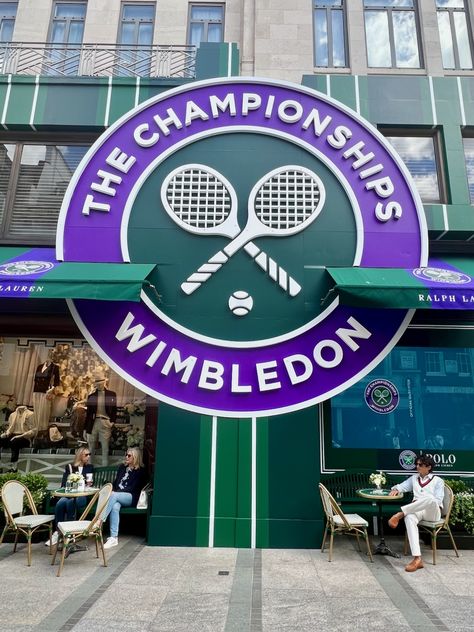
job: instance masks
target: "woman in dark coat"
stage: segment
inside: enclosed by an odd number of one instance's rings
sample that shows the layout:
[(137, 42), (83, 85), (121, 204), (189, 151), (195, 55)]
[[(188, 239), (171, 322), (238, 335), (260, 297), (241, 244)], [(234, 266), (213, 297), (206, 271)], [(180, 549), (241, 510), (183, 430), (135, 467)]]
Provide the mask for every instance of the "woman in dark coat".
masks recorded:
[[(88, 497), (68, 498), (64, 497), (59, 499), (55, 507), (55, 526), (60, 522), (74, 520), (76, 516), (76, 512), (79, 512), (86, 507)], [(66, 466), (62, 478), (61, 487), (65, 487), (69, 475), (73, 473), (81, 473), (85, 479), (87, 474), (93, 474), (94, 468), (90, 463), (90, 458), (91, 454), (89, 448), (86, 446), (78, 449), (75, 454), (75, 458), (73, 463)], [(56, 545), (58, 538), (58, 534), (56, 530), (52, 537), (52, 545)], [(49, 539), (45, 544), (49, 546)]]
[(110, 515), (110, 535), (103, 547), (107, 549), (118, 545), (118, 536), (120, 517), (120, 510), (122, 506), (127, 507), (136, 506), (142, 489), (145, 483), (146, 476), (142, 462), (141, 451), (137, 448), (128, 448), (127, 451), (124, 464), (119, 466), (116, 477), (113, 484), (113, 491), (103, 515), (103, 522)]

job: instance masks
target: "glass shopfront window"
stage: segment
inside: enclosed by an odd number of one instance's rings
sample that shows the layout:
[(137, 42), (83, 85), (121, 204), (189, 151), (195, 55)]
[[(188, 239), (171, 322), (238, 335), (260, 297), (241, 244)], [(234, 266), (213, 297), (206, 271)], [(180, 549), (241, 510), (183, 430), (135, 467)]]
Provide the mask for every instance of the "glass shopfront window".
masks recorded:
[[(108, 454), (122, 457), (126, 448), (135, 445), (143, 448), (145, 428), (146, 395), (127, 382), (104, 363), (84, 340), (57, 341), (32, 339), (0, 338), (0, 433), (4, 433), (10, 425), (12, 413), (19, 408), (26, 407), (34, 413), (32, 417), (35, 431), (30, 446), (33, 451), (39, 450), (56, 453), (59, 448), (64, 453), (74, 450), (88, 440), (86, 425), (88, 417), (92, 411), (98, 416), (100, 412), (116, 422), (110, 427), (109, 447)], [(108, 456), (103, 459), (100, 435), (95, 444), (94, 466), (107, 465)], [(100, 399), (94, 403), (90, 396), (102, 389), (102, 384), (105, 389), (102, 412)], [(2, 446), (1, 459), (3, 464), (8, 462), (8, 446)], [(90, 410), (95, 403), (98, 409)], [(99, 423), (96, 417), (94, 424)]]
[(472, 471), (474, 447), (474, 422), (472, 414), (474, 407), (474, 347), (405, 347), (401, 346), (395, 348), (376, 369), (356, 384), (332, 399), (326, 410), (324, 427), (326, 456), (326, 467), (376, 467), (385, 469), (399, 469), (404, 452), (413, 454), (422, 452), (432, 454), (438, 466), (447, 470)]

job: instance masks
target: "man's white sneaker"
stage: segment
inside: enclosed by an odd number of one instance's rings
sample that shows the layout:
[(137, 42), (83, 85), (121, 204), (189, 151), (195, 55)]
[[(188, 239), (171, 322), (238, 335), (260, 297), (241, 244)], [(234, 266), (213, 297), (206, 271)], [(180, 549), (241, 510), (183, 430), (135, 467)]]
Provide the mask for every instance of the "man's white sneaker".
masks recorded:
[(109, 549), (118, 545), (118, 538), (116, 537), (109, 537), (104, 545), (104, 549)]
[[(56, 530), (52, 535), (51, 542), (51, 546), (55, 546), (57, 544), (58, 540), (58, 533)], [(45, 542), (45, 546), (50, 546), (50, 540), (48, 540)]]

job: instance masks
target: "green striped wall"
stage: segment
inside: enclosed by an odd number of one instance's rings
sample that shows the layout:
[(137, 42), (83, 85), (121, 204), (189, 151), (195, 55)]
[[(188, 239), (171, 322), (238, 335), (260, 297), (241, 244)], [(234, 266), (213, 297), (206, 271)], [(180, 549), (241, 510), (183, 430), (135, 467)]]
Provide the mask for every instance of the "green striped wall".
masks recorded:
[[(245, 547), (316, 547), (321, 542), (322, 524), (317, 487), (319, 476), (319, 437), (317, 407), (267, 420), (213, 418), (185, 412), (160, 403), (159, 412), (153, 503), (148, 532), (149, 545)], [(216, 439), (213, 443), (213, 424)]]

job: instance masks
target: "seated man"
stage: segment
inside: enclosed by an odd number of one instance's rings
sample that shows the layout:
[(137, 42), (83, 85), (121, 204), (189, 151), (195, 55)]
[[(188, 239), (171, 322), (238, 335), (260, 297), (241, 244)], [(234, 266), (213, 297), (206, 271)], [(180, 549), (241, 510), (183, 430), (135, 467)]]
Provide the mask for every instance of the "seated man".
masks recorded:
[(417, 473), (398, 485), (393, 486), (390, 495), (395, 495), (399, 492), (407, 492), (412, 491), (414, 498), (412, 503), (402, 506), (400, 511), (395, 514), (389, 519), (388, 523), (391, 528), (396, 528), (403, 517), (404, 519), (413, 560), (404, 568), (408, 572), (413, 572), (423, 567), (419, 539), (418, 522), (422, 520), (435, 521), (440, 519), (444, 495), (444, 480), (432, 474), (434, 463), (432, 457), (422, 455), (416, 458)]

